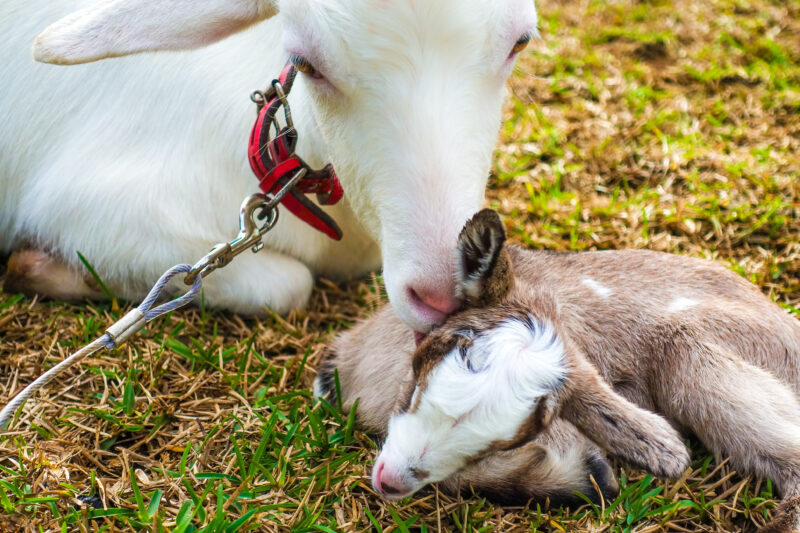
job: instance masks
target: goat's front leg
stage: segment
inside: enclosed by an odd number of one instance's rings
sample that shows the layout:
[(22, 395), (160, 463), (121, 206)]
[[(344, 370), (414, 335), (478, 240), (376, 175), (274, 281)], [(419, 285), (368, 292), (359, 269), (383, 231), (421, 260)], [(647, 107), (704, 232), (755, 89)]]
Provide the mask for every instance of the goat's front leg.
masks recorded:
[(778, 507), (771, 522), (759, 530), (759, 533), (794, 533), (800, 531), (800, 494), (792, 497), (786, 497)]
[(294, 309), (301, 309), (306, 306), (313, 287), (313, 277), (308, 267), (296, 259), (268, 249), (264, 249), (255, 254), (247, 252), (240, 255), (226, 267), (216, 271), (205, 278), (203, 288), (205, 301), (210, 307), (223, 308), (248, 315), (261, 314), (267, 309), (283, 315)]
[(771, 478), (784, 499), (773, 520), (761, 531), (768, 532), (787, 532), (800, 531), (800, 403), (790, 388), (771, 373), (754, 366), (714, 345), (698, 345), (691, 351), (664, 354), (671, 362), (666, 371), (655, 377), (658, 407), (670, 418), (690, 429), (717, 456), (729, 456), (732, 467), (742, 473)]

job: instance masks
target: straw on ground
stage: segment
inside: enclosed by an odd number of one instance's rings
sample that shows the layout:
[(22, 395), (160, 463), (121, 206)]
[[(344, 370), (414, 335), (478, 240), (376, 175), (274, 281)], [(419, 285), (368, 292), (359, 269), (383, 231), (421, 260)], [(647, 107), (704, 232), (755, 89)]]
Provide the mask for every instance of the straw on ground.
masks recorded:
[[(115, 353), (99, 355), (52, 385), (38, 404), (25, 408), (12, 433), (0, 438), (0, 531), (51, 531), (137, 529), (156, 531), (359, 531), (363, 530), (558, 531), (733, 531), (764, 523), (774, 505), (770, 481), (742, 478), (695, 443), (692, 471), (679, 481), (665, 482), (621, 468), (621, 498), (602, 507), (551, 510), (545, 502), (521, 508), (501, 508), (478, 498), (452, 499), (433, 489), (399, 504), (387, 504), (370, 491), (368, 475), (376, 444), (334, 406), (312, 402), (308, 388), (325, 341), (383, 302), (379, 279), (339, 286), (321, 281), (308, 311), (259, 321), (194, 307), (152, 324), (136, 342)], [(800, 6), (799, 0), (632, 0), (559, 2), (540, 1), (543, 39), (526, 52), (513, 79), (488, 202), (505, 216), (512, 240), (532, 247), (562, 250), (640, 247), (712, 258), (734, 268), (795, 314), (800, 303)], [(125, 311), (109, 304), (65, 304), (0, 293), (0, 398), (5, 398), (96, 335)]]

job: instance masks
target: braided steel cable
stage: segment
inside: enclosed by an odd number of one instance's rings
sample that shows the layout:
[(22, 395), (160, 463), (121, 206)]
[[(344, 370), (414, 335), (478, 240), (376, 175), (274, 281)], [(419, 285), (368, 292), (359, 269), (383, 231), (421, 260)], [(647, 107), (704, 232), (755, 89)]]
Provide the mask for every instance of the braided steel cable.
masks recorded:
[(0, 428), (3, 428), (17, 410), (38, 391), (47, 385), (55, 378), (87, 357), (103, 349), (111, 350), (120, 346), (136, 333), (147, 323), (163, 315), (188, 304), (199, 294), (202, 287), (202, 276), (195, 276), (191, 287), (184, 295), (154, 308), (153, 306), (159, 298), (167, 285), (173, 278), (181, 274), (187, 274), (194, 268), (186, 263), (172, 267), (162, 275), (139, 306), (128, 313), (107, 329), (105, 333), (43, 374), (27, 386), (10, 401), (0, 412)]

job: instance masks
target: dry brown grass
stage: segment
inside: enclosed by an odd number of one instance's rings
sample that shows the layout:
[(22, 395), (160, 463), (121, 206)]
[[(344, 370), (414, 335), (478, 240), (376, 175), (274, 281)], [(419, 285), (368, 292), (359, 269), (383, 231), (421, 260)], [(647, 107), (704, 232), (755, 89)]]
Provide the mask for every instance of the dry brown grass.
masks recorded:
[[(433, 490), (394, 507), (373, 496), (367, 479), (375, 443), (320, 406), (313, 408), (307, 392), (319, 354), (333, 333), (365, 315), (382, 300), (375, 281), (338, 287), (321, 282), (309, 311), (260, 321), (194, 309), (179, 312), (149, 328), (146, 334), (118, 352), (101, 354), (59, 380), (36, 404), (27, 406), (9, 434), (0, 438), (0, 527), (4, 531), (127, 529), (181, 530), (181, 508), (190, 507), (192, 527), (221, 532), (245, 516), (241, 529), (351, 531), (373, 528), (480, 531), (734, 531), (764, 523), (774, 505), (767, 481), (744, 479), (694, 445), (697, 460), (681, 481), (661, 482), (624, 470), (628, 495), (607, 511), (496, 507), (479, 500), (454, 500)], [(488, 202), (505, 216), (513, 240), (534, 247), (567, 250), (639, 247), (714, 258), (732, 267), (796, 313), (800, 302), (800, 82), (800, 4), (795, 0), (601, 1), (540, 2), (543, 38), (522, 58), (512, 91)], [(6, 398), (118, 317), (107, 305), (47, 303), (0, 294), (0, 398)], [(161, 493), (152, 517), (146, 505)]]

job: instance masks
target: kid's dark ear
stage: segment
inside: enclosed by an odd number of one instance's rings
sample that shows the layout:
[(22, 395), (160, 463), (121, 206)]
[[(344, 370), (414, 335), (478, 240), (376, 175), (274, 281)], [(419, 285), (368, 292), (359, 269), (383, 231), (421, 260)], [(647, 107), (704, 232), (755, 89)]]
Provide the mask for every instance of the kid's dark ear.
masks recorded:
[(466, 223), (459, 236), (457, 248), (458, 256), (456, 279), (457, 296), (469, 307), (484, 307), (497, 303), (505, 298), (513, 286), (513, 272), (509, 255), (504, 246), (506, 236), (503, 224), (498, 214), (491, 209), (484, 209), (476, 214)]

